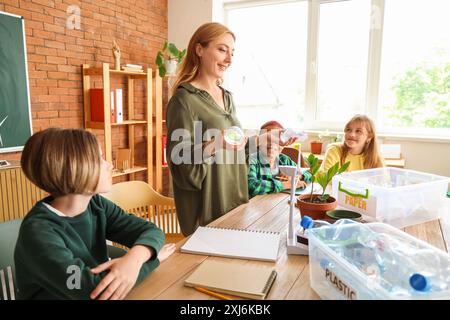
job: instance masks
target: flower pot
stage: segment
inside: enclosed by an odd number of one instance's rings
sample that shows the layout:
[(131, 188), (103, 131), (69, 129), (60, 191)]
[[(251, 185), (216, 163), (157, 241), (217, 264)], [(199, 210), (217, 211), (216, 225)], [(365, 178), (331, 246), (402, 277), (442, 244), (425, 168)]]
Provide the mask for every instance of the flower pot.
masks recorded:
[(178, 61), (174, 59), (169, 60), (165, 61), (166, 75), (175, 75), (177, 69)]
[[(335, 198), (330, 196), (325, 203), (315, 202), (309, 202), (310, 194), (305, 194), (297, 197), (297, 206), (300, 210), (302, 216), (308, 215), (314, 220), (318, 219), (323, 220), (327, 219), (326, 212), (332, 210), (334, 210), (337, 206), (337, 202)], [(319, 194), (313, 194), (313, 201), (319, 197)]]
[(316, 154), (321, 154), (322, 150), (322, 142), (318, 142), (314, 141), (310, 143), (311, 147), (311, 153)]

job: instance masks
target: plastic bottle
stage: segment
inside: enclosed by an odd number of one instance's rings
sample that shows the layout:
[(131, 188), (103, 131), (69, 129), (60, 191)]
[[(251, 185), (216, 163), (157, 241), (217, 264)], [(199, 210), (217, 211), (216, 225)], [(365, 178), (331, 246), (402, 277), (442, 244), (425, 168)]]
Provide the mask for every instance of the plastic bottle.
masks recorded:
[(241, 128), (237, 126), (233, 126), (224, 131), (224, 139), (228, 144), (233, 145), (241, 145), (245, 139), (245, 135)]
[(296, 232), (297, 236), (299, 236), (305, 238), (307, 237), (306, 232), (308, 229), (321, 227), (322, 226), (328, 226), (332, 225), (329, 222), (321, 220), (313, 220), (311, 217), (307, 216), (303, 216), (299, 223), (299, 225)]
[(293, 137), (297, 137), (297, 141), (304, 141), (306, 140), (308, 136), (306, 132), (298, 130), (295, 130), (291, 128), (286, 128), (282, 133), (280, 137), (280, 141), (283, 143), (286, 143), (289, 139)]
[(449, 288), (450, 282), (449, 284), (450, 277), (447, 260), (443, 261), (438, 253), (430, 249), (419, 249), (415, 255), (415, 264), (411, 267), (415, 269), (410, 275), (409, 282), (412, 289), (419, 292), (427, 292), (432, 291), (437, 292), (446, 290)]

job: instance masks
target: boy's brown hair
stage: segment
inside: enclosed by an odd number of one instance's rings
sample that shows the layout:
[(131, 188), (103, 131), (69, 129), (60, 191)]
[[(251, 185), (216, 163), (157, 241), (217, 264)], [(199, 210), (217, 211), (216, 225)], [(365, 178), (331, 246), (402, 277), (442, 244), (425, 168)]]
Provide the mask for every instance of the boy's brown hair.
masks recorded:
[(71, 129), (49, 128), (36, 133), (28, 139), (23, 150), (21, 160), (21, 167), (28, 179), (40, 188), (44, 190), (54, 197), (64, 196), (70, 194), (75, 194), (94, 193), (98, 183), (100, 173), (101, 155), (98, 141), (94, 135), (87, 131), (80, 129)]

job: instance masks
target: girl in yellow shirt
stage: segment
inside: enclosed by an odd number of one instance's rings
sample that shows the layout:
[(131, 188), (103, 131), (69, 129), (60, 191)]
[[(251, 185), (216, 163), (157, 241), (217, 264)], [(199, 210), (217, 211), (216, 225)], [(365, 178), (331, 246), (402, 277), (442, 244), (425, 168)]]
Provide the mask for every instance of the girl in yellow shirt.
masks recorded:
[(350, 165), (346, 171), (352, 171), (366, 169), (376, 168), (384, 166), (382, 158), (379, 153), (376, 137), (375, 127), (371, 119), (364, 115), (356, 115), (345, 125), (344, 134), (345, 134), (343, 143), (332, 144), (328, 147), (323, 161), (321, 167), (321, 171), (326, 171), (338, 161), (341, 165), (350, 160)]

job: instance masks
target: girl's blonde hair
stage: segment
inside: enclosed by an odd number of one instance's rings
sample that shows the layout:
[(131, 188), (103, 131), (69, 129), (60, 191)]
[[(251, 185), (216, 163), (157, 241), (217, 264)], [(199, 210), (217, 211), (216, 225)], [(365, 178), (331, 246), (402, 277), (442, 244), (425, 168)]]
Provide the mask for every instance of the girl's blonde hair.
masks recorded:
[[(382, 167), (384, 166), (383, 161), (379, 153), (378, 145), (376, 137), (376, 133), (375, 126), (372, 120), (365, 115), (358, 114), (353, 117), (350, 120), (345, 126), (344, 133), (351, 124), (355, 123), (362, 124), (366, 129), (368, 133), (369, 142), (365, 145), (362, 153), (364, 157), (364, 168), (367, 169)], [(343, 165), (349, 151), (349, 149), (344, 141), (341, 147), (341, 165)]]
[(28, 139), (23, 150), (21, 160), (21, 166), (23, 171), (28, 179), (40, 188), (44, 190), (54, 197), (64, 196), (70, 194), (77, 194), (94, 193), (97, 186), (100, 174), (101, 156), (99, 144), (95, 136), (90, 132), (80, 129), (71, 129), (49, 128), (36, 133)]
[(228, 33), (232, 35), (233, 39), (235, 39), (235, 35), (225, 26), (219, 23), (211, 22), (213, 23), (206, 23), (200, 26), (193, 34), (188, 45), (186, 56), (181, 64), (170, 93), (173, 95), (180, 84), (192, 81), (198, 74), (201, 61), (196, 52), (196, 47), (198, 43), (203, 47), (208, 47), (209, 43), (215, 40), (225, 34)]

